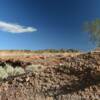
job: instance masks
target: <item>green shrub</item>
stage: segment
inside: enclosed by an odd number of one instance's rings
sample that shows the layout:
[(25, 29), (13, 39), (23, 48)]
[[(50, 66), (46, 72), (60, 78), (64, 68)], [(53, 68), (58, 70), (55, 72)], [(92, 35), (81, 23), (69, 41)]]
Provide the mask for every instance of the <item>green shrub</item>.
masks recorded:
[(34, 64), (27, 66), (25, 70), (28, 72), (35, 72), (39, 71), (39, 70), (41, 67), (41, 65), (32, 65)]
[(0, 67), (0, 80), (5, 79), (8, 77), (8, 74), (4, 68), (3, 69), (1, 65)]
[(6, 64), (6, 66), (4, 68), (5, 70), (9, 76), (13, 76), (14, 74), (14, 68), (10, 65)]
[(14, 75), (19, 75), (25, 73), (24, 69), (20, 67), (16, 67), (14, 70)]
[(20, 67), (13, 68), (11, 65), (6, 64), (6, 66), (2, 67), (1, 65), (0, 68), (0, 80), (6, 79), (8, 76), (14, 76), (19, 75), (25, 73), (24, 69)]
[(4, 68), (8, 75), (11, 76), (19, 75), (25, 73), (24, 69), (20, 67), (13, 68), (11, 65), (6, 64), (6, 66)]

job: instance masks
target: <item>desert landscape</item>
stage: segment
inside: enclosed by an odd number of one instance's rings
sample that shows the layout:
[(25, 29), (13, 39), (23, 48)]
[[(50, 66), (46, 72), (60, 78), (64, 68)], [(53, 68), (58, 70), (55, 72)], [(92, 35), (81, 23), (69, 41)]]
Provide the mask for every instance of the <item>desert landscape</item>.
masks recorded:
[(64, 52), (58, 51), (60, 52), (51, 52), (43, 51), (45, 52), (35, 51), (16, 50), (10, 51), (11, 50), (7, 50), (3, 51), (0, 51), (0, 100), (99, 100), (100, 98), (100, 52), (93, 51), (91, 52), (81, 52), (77, 51), (73, 52), (72, 51), (68, 52), (69, 51)]
[(0, 100), (100, 100), (100, 0), (0, 0)]

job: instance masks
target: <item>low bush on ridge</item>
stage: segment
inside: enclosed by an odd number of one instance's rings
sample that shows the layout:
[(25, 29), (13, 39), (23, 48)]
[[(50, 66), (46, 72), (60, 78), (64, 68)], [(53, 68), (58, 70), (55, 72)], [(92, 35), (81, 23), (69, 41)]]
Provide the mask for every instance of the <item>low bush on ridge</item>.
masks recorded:
[(4, 66), (4, 68), (5, 70), (8, 75), (9, 76), (13, 76), (14, 74), (14, 68), (10, 65), (6, 64), (6, 66)]
[(27, 66), (25, 70), (23, 68), (19, 67), (19, 66), (14, 68), (14, 67), (8, 64), (7, 64), (3, 67), (4, 66), (0, 66), (0, 80), (6, 79), (10, 76), (15, 76), (23, 74), (26, 72), (35, 72), (39, 71), (42, 67), (41, 65), (32, 65), (34, 64)]
[(25, 73), (24, 69), (20, 67), (13, 68), (11, 65), (6, 64), (6, 66), (2, 67), (1, 65), (0, 68), (0, 80), (7, 79), (8, 76), (15, 76)]
[(19, 75), (25, 73), (25, 70), (24, 69), (20, 67), (16, 67), (14, 70), (14, 75)]
[(25, 70), (27, 72), (35, 72), (39, 71), (42, 67), (41, 65), (32, 65), (34, 64), (27, 66)]
[(5, 69), (1, 66), (0, 67), (0, 80), (5, 79), (8, 77), (8, 74)]

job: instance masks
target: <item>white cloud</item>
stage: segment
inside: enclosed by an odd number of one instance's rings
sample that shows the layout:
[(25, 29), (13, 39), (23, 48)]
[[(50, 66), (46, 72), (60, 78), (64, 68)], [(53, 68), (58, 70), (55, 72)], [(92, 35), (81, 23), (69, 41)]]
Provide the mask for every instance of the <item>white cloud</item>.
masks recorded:
[(15, 24), (6, 22), (0, 21), (0, 30), (7, 32), (14, 33), (22, 33), (29, 32), (33, 32), (37, 31), (37, 29), (33, 27), (28, 27), (22, 26), (18, 24)]

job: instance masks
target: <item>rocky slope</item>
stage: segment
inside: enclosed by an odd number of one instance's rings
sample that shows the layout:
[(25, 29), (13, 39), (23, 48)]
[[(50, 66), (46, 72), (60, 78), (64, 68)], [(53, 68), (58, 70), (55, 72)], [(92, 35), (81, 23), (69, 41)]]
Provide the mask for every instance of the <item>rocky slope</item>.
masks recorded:
[[(31, 72), (25, 73), (25, 74), (14, 77), (9, 77), (1, 82), (0, 83), (0, 100), (100, 100), (100, 54), (99, 52), (97, 53), (89, 53), (77, 55), (72, 57), (73, 56), (64, 56), (60, 55), (58, 57), (57, 55), (50, 58), (51, 57), (47, 58), (34, 62), (36, 61), (31, 62), (27, 62), (17, 61), (20, 63), (16, 63), (16, 61), (11, 61), (11, 60), (5, 63), (13, 63), (13, 67), (14, 66), (17, 64), (18, 64), (23, 67), (24, 65), (24, 69), (26, 68), (28, 64), (35, 64), (40, 63), (42, 67), (39, 67), (37, 71)], [(2, 65), (5, 61), (1, 61), (2, 63)]]

